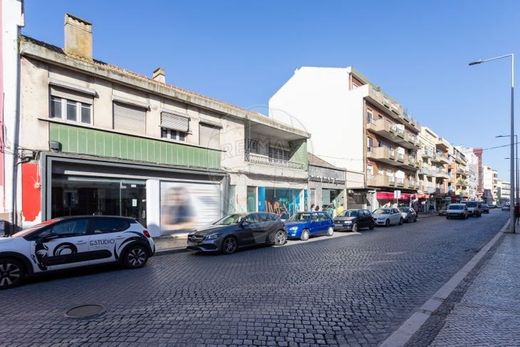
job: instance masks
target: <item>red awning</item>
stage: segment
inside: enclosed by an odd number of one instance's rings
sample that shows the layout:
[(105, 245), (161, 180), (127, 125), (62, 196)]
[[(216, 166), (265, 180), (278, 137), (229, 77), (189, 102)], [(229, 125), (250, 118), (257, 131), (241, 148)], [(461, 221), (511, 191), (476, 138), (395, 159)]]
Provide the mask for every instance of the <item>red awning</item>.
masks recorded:
[(393, 200), (394, 198), (394, 193), (392, 192), (386, 192), (378, 191), (376, 194), (376, 198), (379, 200)]

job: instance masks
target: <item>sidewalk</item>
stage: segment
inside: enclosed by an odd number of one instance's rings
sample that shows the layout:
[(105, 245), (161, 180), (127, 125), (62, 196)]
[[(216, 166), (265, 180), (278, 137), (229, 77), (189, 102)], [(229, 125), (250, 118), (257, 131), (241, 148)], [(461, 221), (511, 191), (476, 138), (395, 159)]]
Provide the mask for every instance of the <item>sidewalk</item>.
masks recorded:
[(175, 236), (165, 236), (154, 238), (154, 240), (156, 247), (156, 251), (159, 253), (174, 251), (186, 250), (187, 244), (187, 235), (177, 235)]
[(488, 261), (481, 269), (467, 289), (460, 301), (454, 304), (453, 310), (449, 313), (442, 328), (435, 338), (431, 346), (520, 346), (520, 267), (518, 263), (520, 259), (520, 234), (504, 234), (495, 252)]

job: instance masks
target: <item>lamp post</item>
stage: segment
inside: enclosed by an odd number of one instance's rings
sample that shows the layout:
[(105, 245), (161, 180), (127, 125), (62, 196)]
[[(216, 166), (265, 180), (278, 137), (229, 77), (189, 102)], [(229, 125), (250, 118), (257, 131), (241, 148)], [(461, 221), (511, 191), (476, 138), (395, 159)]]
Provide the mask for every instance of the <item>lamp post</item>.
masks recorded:
[[(520, 204), (520, 171), (519, 162), (518, 141), (518, 135), (515, 134), (514, 137), (515, 141), (516, 153), (515, 159), (516, 163), (516, 179), (515, 183), (516, 189), (514, 193), (511, 197), (510, 201), (514, 201), (516, 207), (516, 204)], [(497, 135), (496, 138), (499, 138), (510, 137), (510, 135)], [(509, 158), (504, 158), (507, 159), (511, 159)]]
[[(511, 88), (510, 123), (510, 170), (511, 192), (515, 192), (515, 185), (514, 178), (515, 180), (514, 165), (515, 165), (514, 160), (515, 156), (514, 147), (514, 85), (514, 53), (505, 55), (499, 56), (486, 59), (482, 59), (475, 61), (469, 63), (470, 66), (484, 63), (500, 59), (507, 58), (511, 57)], [(515, 207), (510, 209), (510, 232), (515, 234), (515, 213), (516, 205)], [(514, 199), (511, 201), (516, 202)]]

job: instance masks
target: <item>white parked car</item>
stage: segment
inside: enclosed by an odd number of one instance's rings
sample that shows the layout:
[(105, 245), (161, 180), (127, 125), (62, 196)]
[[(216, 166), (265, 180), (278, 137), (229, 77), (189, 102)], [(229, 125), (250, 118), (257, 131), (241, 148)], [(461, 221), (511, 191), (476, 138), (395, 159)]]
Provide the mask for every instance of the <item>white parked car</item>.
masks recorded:
[(81, 216), (52, 219), (8, 237), (0, 237), (0, 290), (18, 285), (25, 276), (52, 271), (105, 263), (114, 263), (118, 262), (129, 268), (138, 268), (145, 265), (149, 257), (155, 253), (155, 245), (148, 231), (134, 219), (123, 217), (93, 216)]
[(401, 225), (403, 223), (403, 219), (400, 211), (396, 208), (379, 208), (373, 212), (373, 216), (375, 224), (378, 225), (391, 226), (389, 225), (397, 224)]

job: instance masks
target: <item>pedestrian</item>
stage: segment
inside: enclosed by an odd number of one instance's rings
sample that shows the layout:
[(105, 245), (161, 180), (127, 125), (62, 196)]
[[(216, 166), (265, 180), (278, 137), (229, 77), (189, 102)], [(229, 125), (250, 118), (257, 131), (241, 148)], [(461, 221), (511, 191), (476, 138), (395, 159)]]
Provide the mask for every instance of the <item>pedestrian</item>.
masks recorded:
[(311, 204), (309, 212), (313, 212), (314, 210), (315, 205), (313, 204)]
[(320, 207), (318, 204), (315, 208), (316, 213), (317, 212), (320, 211)]

